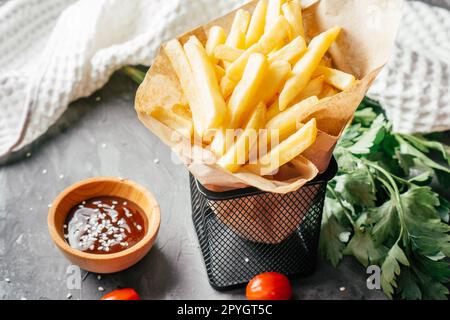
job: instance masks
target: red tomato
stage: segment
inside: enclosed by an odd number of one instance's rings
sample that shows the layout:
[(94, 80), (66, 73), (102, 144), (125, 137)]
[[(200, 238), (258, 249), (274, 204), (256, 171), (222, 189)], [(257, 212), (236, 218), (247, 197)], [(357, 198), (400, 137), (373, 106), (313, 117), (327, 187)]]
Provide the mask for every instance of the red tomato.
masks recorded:
[(126, 288), (124, 289), (116, 290), (109, 293), (103, 296), (100, 300), (140, 300), (139, 296), (135, 290), (130, 288)]
[(273, 272), (268, 272), (255, 276), (248, 284), (246, 290), (246, 295), (248, 300), (287, 300), (291, 299), (292, 295), (292, 291), (291, 286), (289, 280), (286, 276), (279, 273)]

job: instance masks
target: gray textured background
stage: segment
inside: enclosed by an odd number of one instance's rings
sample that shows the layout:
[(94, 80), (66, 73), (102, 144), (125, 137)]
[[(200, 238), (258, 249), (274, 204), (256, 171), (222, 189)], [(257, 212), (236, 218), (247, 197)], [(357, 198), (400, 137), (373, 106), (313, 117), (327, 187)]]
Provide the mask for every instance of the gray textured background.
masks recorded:
[[(72, 299), (98, 299), (103, 293), (98, 291), (99, 285), (107, 291), (122, 287), (134, 287), (145, 299), (244, 299), (244, 289), (225, 293), (216, 292), (209, 286), (191, 220), (188, 175), (183, 166), (173, 164), (168, 149), (139, 122), (133, 108), (133, 100), (137, 86), (122, 74), (116, 74), (104, 88), (89, 98), (80, 100), (72, 104), (59, 122), (42, 138), (24, 151), (10, 158), (7, 165), (0, 167), (0, 299), (65, 299), (68, 293), (72, 294)], [(105, 276), (99, 281), (95, 275), (83, 273), (86, 277), (80, 290), (67, 290), (66, 271), (69, 263), (58, 251), (49, 238), (46, 223), (48, 205), (61, 190), (73, 183), (85, 178), (102, 175), (127, 177), (141, 183), (154, 193), (161, 206), (162, 214), (161, 230), (154, 248), (139, 264), (121, 273)], [(384, 295), (378, 291), (366, 290), (364, 269), (352, 259), (345, 259), (338, 269), (334, 269), (326, 262), (320, 260), (317, 272), (309, 278), (294, 280), (295, 297), (301, 299), (383, 299)], [(450, 6), (450, 0), (432, 2)], [(160, 164), (154, 164), (153, 159), (160, 159)], [(339, 287), (346, 287), (345, 291), (340, 292)], [(0, 5), (6, 1), (0, 0)]]

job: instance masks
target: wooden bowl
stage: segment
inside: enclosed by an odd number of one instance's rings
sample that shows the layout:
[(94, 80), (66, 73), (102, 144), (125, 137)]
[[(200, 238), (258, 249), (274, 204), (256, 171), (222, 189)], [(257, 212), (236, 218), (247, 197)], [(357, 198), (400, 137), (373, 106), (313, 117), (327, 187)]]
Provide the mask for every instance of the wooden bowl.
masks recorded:
[[(141, 186), (129, 180), (109, 177), (98, 177), (79, 182), (69, 187), (57, 196), (49, 210), (48, 221), (48, 227), (51, 238), (62, 252), (72, 263), (81, 267), (81, 268), (91, 272), (104, 274), (117, 272), (126, 269), (140, 261), (150, 250), (157, 236), (160, 224), (160, 209), (158, 204), (153, 195), (147, 190)], [(64, 239), (64, 231), (63, 227), (67, 216), (70, 210), (76, 205), (83, 201), (100, 196), (114, 196), (126, 199), (135, 203), (143, 210), (146, 232), (144, 238), (133, 246), (121, 252), (109, 254), (98, 254), (86, 253), (71, 247)]]

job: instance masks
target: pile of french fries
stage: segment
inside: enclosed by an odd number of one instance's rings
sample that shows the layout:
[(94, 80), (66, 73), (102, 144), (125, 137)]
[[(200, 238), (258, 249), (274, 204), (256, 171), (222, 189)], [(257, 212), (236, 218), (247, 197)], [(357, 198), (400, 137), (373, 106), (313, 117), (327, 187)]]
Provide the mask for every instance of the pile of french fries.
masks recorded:
[(151, 115), (188, 139), (199, 138), (204, 148), (208, 148), (217, 156), (217, 165), (231, 172), (248, 171), (264, 176), (271, 176), (282, 166), (294, 160), (314, 143), (318, 132), (315, 118), (306, 123), (300, 123), (298, 117), (299, 111), (313, 106), (353, 86), (356, 81), (354, 76), (332, 68), (332, 62), (326, 53), (341, 33), (341, 27), (334, 27), (310, 39), (305, 34), (300, 0), (260, 0), (251, 15), (247, 10), (238, 10), (228, 34), (221, 26), (214, 26), (209, 29), (207, 41), (203, 45), (195, 35), (182, 44), (179, 40), (169, 41), (163, 48), (176, 73), (187, 102), (187, 106), (176, 106), (171, 110), (156, 108)]

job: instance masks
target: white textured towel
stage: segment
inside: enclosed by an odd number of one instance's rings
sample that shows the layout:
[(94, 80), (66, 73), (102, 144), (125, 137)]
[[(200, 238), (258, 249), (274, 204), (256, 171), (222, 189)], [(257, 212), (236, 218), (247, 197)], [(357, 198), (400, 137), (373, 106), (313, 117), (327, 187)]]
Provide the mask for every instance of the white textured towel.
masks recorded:
[[(162, 42), (219, 16), (242, 4), (246, 0), (77, 0), (13, 0), (0, 7), (0, 156), (25, 146), (40, 136), (60, 117), (71, 101), (90, 95), (105, 84), (114, 71), (125, 65), (150, 64)], [(423, 4), (424, 3), (406, 3), (404, 22), (399, 35), (397, 48), (391, 61), (369, 94), (385, 103), (396, 130), (406, 132), (423, 132), (450, 129), (450, 99), (449, 95), (450, 51), (450, 12)]]

